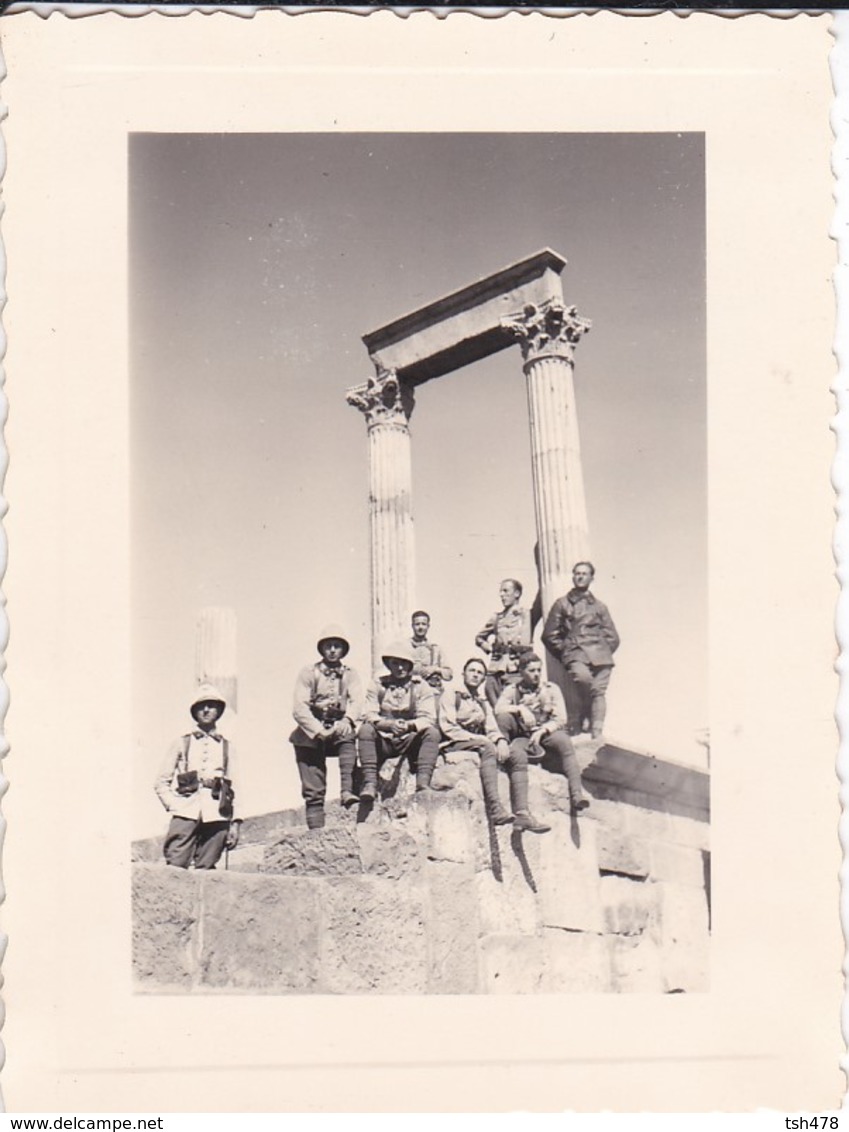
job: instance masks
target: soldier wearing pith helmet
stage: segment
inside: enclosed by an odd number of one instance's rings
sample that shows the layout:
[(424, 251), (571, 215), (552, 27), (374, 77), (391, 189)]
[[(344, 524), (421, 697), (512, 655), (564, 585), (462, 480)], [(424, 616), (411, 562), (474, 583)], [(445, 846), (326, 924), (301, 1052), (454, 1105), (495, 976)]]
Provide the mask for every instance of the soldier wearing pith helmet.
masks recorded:
[(342, 662), (351, 648), (346, 634), (336, 623), (323, 628), (316, 643), (320, 660), (301, 669), (295, 684), (293, 711), (296, 727), (290, 736), (295, 752), (305, 806), (307, 826), (311, 829), (323, 828), (325, 821), (325, 803), (327, 783), (327, 757), (338, 757), (340, 773), (340, 800), (345, 807), (355, 805), (359, 800), (353, 786), (353, 776), (356, 760), (356, 730), (362, 710), (362, 687), (358, 673)]
[(387, 758), (406, 755), (415, 774), (417, 792), (429, 791), (439, 748), (439, 732), (436, 725), (436, 705), (432, 688), (419, 676), (413, 674), (416, 656), (409, 642), (401, 640), (392, 643), (383, 650), (382, 659), (387, 671), (376, 674), (367, 691), (362, 722), (358, 734), (360, 759), (364, 784), (360, 794), (361, 799), (373, 799), (377, 792), (377, 776), (379, 767)]
[(227, 707), (224, 698), (213, 684), (203, 683), (194, 693), (189, 708), (195, 726), (171, 743), (155, 783), (156, 794), (171, 816), (163, 847), (166, 864), (183, 868), (214, 869), (225, 848), (234, 848), (238, 843), (241, 818), (237, 814), (237, 783), (236, 762), (232, 745), (216, 726)]

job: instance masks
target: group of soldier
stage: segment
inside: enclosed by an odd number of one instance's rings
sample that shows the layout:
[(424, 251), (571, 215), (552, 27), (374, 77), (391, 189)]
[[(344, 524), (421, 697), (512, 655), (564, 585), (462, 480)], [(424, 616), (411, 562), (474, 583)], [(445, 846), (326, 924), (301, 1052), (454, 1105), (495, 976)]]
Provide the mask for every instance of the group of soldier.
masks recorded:
[[(501, 605), (475, 637), (476, 646), (487, 656), (467, 659), (456, 687), (441, 647), (429, 640), (430, 615), (422, 609), (411, 614), (412, 637), (389, 644), (382, 653), (383, 669), (364, 690), (357, 672), (344, 662), (351, 648), (344, 630), (333, 624), (322, 630), (317, 641), (318, 660), (299, 671), (294, 692), (294, 730), (290, 736), (297, 762), (308, 829), (324, 827), (328, 757), (338, 758), (342, 806), (371, 806), (379, 795), (379, 769), (387, 759), (407, 759), (418, 795), (434, 790), (433, 777), (440, 751), (463, 750), (477, 753), (487, 818), (495, 825), (512, 824), (517, 832), (545, 833), (551, 828), (531, 815), (528, 804), (528, 763), (538, 762), (567, 778), (573, 814), (588, 807), (572, 739), (587, 729), (594, 738), (602, 737), (608, 683), (619, 638), (608, 610), (590, 591), (595, 569), (588, 561), (574, 566), (572, 590), (553, 604), (541, 635), (544, 646), (565, 667), (567, 700), (557, 684), (543, 678), (543, 661), (532, 649), (533, 613), (521, 605), (522, 585), (508, 578), (500, 586)], [(172, 743), (155, 784), (157, 793), (171, 817), (164, 845), (166, 863), (180, 867), (214, 868), (222, 853), (239, 842), (236, 777), (231, 746), (215, 726), (227, 705), (212, 685), (201, 685), (190, 706), (195, 728)], [(510, 808), (499, 797), (499, 766), (509, 776)]]

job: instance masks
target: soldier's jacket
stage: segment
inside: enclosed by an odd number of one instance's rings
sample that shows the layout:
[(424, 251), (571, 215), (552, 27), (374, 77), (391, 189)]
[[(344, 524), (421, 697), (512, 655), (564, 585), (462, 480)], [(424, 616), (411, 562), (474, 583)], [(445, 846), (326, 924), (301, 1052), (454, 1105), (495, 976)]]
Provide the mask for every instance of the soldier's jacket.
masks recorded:
[(620, 644), (619, 637), (607, 607), (590, 592), (573, 589), (564, 597), (557, 599), (551, 609), (542, 634), (542, 640), (547, 649), (565, 664), (575, 660), (598, 666), (614, 665), (613, 654)]
[(397, 681), (389, 674), (380, 674), (375, 677), (368, 687), (363, 713), (363, 721), (377, 725), (399, 719), (415, 721), (417, 731), (436, 724), (436, 704), (431, 687), (418, 676), (411, 676), (407, 681)]
[(324, 711), (329, 708), (342, 712), (355, 729), (361, 717), (363, 702), (362, 686), (358, 674), (347, 665), (332, 666), (321, 661), (300, 670), (294, 690), (293, 715), (297, 727), (290, 736), (290, 741), (297, 746), (315, 746), (317, 738), (323, 730), (322, 719)]
[[(213, 797), (211, 783), (218, 778), (226, 778), (237, 787), (238, 777), (232, 744), (214, 728), (209, 732), (197, 729), (177, 738), (169, 748), (155, 782), (155, 791), (170, 815), (207, 822), (222, 821), (219, 800)], [(198, 781), (197, 788), (185, 796), (178, 793), (177, 774), (195, 771)], [(237, 800), (240, 793), (237, 788), (235, 793)], [(234, 809), (233, 818), (238, 816)]]
[(423, 670), (437, 668), (442, 681), (451, 681), (453, 677), (452, 669), (447, 663), (442, 649), (438, 644), (428, 641), (420, 642), (411, 637), (410, 645), (416, 657), (416, 662), (413, 669), (413, 673), (428, 679), (428, 674)]
[(444, 692), (440, 701), (439, 720), (441, 731), (446, 740), (454, 742), (467, 741), (483, 735), (492, 742), (503, 739), (488, 701), (483, 696), (471, 694), (466, 687), (459, 689), (449, 689)]
[(489, 671), (504, 671), (506, 667), (506, 655), (509, 649), (517, 650), (531, 646), (532, 636), (531, 612), (518, 604), (508, 609), (496, 612), (487, 621), (475, 638), (476, 646), (484, 648), (490, 643), (492, 651)]
[(550, 724), (565, 728), (567, 720), (565, 706), (561, 690), (556, 684), (543, 680), (537, 689), (528, 688), (520, 681), (505, 688), (496, 704), (495, 711), (496, 715), (515, 705), (529, 709), (533, 715), (537, 727)]

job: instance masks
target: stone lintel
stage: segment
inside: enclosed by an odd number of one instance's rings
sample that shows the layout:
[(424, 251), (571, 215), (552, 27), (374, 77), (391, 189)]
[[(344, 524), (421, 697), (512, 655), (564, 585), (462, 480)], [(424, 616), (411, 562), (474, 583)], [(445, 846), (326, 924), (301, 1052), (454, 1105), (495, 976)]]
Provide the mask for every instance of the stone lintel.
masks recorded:
[(378, 369), (393, 370), (407, 385), (416, 385), (454, 370), (512, 345), (516, 339), (501, 324), (501, 318), (518, 313), (528, 304), (539, 306), (552, 300), (562, 302), (560, 275), (566, 264), (565, 258), (550, 249), (546, 248), (487, 277), (448, 295), (363, 336), (369, 354)]
[(707, 822), (710, 814), (709, 774), (695, 767), (662, 759), (608, 742), (599, 747), (593, 759), (583, 771), (583, 777), (588, 784), (597, 784), (605, 788), (605, 796), (621, 801), (642, 805), (651, 804), (651, 808)]

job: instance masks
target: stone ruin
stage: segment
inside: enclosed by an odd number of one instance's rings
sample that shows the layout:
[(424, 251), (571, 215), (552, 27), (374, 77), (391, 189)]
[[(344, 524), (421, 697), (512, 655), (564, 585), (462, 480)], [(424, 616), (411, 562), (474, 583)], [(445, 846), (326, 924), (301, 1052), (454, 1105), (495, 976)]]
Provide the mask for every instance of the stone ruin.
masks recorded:
[[(433, 780), (447, 792), (415, 796), (404, 764), (392, 759), (382, 770), (382, 795), (375, 805), (350, 812), (329, 803), (325, 829), (307, 832), (302, 808), (248, 818), (226, 871), (196, 872), (165, 867), (159, 837), (133, 845), (133, 965), (136, 987), (143, 992), (340, 994), (596, 992), (697, 992), (707, 990), (710, 917), (709, 780), (705, 772), (609, 742), (576, 741), (590, 808), (579, 820), (570, 814), (566, 779), (538, 765), (530, 768), (530, 809), (552, 829), (541, 837), (488, 826), (475, 757), (462, 751), (441, 756)], [(564, 258), (548, 248), (364, 337), (376, 375), (348, 392), (348, 401), (364, 414), (368, 428), (372, 637), (375, 668), (384, 642), (404, 635), (416, 599), (409, 425), (417, 385), (518, 342), (522, 351), (528, 394), (539, 576), (543, 613), (571, 586), (571, 564), (590, 555), (573, 384), (574, 348), (590, 324), (564, 303), (560, 283)], [(204, 632), (217, 647), (214, 660), (198, 667), (235, 677), (235, 663), (221, 644), (235, 635), (228, 620), (216, 612)], [(567, 689), (559, 665), (549, 657), (549, 675)]]
[(539, 837), (487, 825), (475, 757), (461, 751), (440, 759), (433, 782), (452, 790), (417, 797), (403, 767), (394, 760), (383, 767), (385, 798), (372, 808), (348, 811), (331, 802), (324, 831), (306, 831), (303, 808), (246, 819), (239, 848), (231, 853), (227, 871), (189, 872), (163, 866), (160, 838), (133, 845), (133, 964), (137, 990), (154, 993), (230, 991), (307, 994), (381, 993), (694, 992), (707, 990), (709, 919), (708, 777), (703, 772), (609, 744), (581, 742), (578, 752), (592, 806), (579, 820), (570, 815), (566, 779), (541, 767), (530, 767), (530, 799), (533, 812), (553, 828)]

